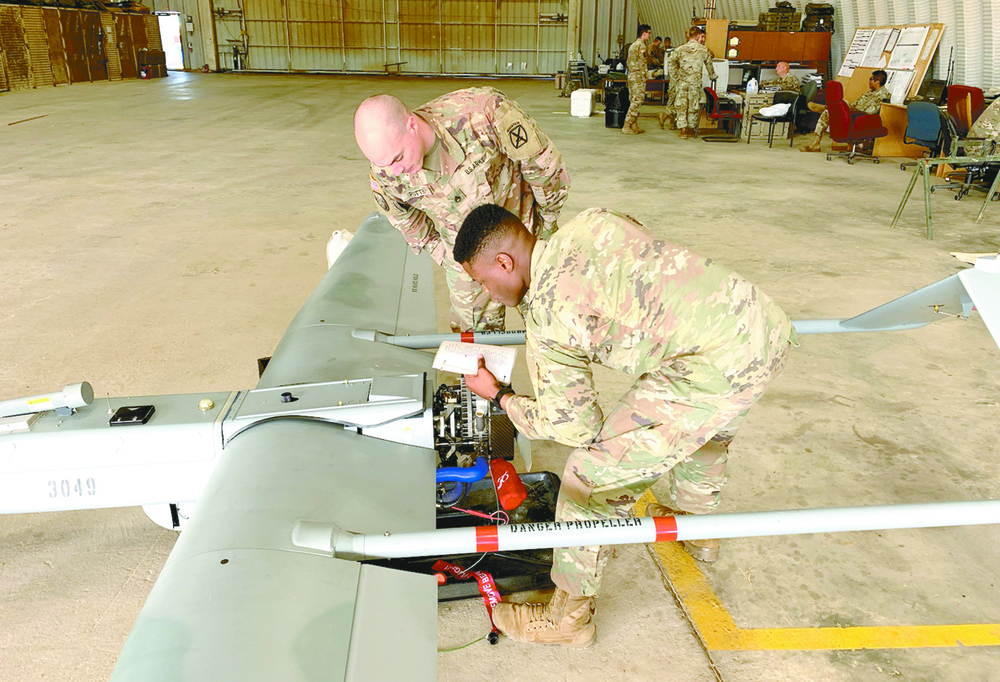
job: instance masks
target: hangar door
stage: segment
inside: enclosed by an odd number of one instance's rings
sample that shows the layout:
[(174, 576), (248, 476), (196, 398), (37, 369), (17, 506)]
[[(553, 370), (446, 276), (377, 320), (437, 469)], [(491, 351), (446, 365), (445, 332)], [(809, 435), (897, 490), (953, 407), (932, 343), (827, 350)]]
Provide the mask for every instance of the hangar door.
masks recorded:
[(387, 69), (416, 74), (483, 74), (550, 75), (566, 68), (567, 20), (567, 0), (488, 0), (479, 2), (463, 0), (218, 0), (214, 3), (220, 67), (257, 71), (383, 72)]

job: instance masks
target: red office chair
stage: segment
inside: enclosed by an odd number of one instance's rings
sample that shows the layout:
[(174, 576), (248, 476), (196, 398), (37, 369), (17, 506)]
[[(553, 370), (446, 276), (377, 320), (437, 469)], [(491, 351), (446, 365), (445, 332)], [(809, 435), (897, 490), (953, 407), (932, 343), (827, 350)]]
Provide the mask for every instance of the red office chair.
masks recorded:
[(852, 115), (850, 108), (843, 98), (843, 85), (837, 81), (829, 81), (826, 86), (826, 96), (830, 136), (834, 141), (851, 145), (850, 151), (841, 153), (829, 153), (825, 156), (828, 161), (836, 157), (846, 158), (849, 164), (854, 164), (857, 159), (868, 160), (879, 163), (879, 158), (869, 154), (859, 154), (857, 150), (858, 144), (886, 136), (889, 132), (882, 124), (879, 114), (868, 114)]
[[(705, 106), (705, 113), (709, 120), (720, 122), (727, 133), (727, 136), (712, 136), (702, 137), (706, 141), (738, 141), (740, 128), (743, 116), (737, 109), (738, 105), (727, 99), (721, 101), (713, 88), (705, 87), (704, 91), (706, 99)], [(730, 125), (734, 126), (732, 131), (728, 130)]]
[(955, 121), (956, 129), (960, 137), (966, 137), (972, 124), (978, 119), (985, 109), (984, 95), (982, 88), (960, 85), (952, 85), (947, 87), (947, 111)]

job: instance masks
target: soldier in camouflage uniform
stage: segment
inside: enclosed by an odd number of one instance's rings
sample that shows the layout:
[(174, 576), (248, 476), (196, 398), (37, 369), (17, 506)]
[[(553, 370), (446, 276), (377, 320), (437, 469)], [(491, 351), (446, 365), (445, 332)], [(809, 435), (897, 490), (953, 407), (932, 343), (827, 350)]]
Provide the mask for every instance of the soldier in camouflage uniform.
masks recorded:
[(789, 66), (787, 62), (779, 62), (776, 66), (776, 78), (765, 81), (761, 84), (761, 88), (783, 91), (790, 91), (798, 93), (801, 89), (801, 80), (797, 77), (789, 73)]
[[(882, 70), (875, 70), (869, 80), (869, 89), (849, 105), (852, 116), (864, 114), (874, 114), (878, 113), (883, 102), (888, 102), (892, 95), (884, 86), (888, 77), (886, 72)], [(821, 142), (824, 134), (829, 124), (829, 111), (824, 108), (816, 126), (813, 140), (799, 150), (805, 152), (821, 152)]]
[(558, 214), (568, 195), (569, 175), (560, 153), (536, 123), (512, 100), (494, 88), (482, 87), (456, 91), (438, 98), (410, 112), (401, 101), (387, 94), (366, 99), (355, 113), (355, 134), (359, 147), (372, 164), (370, 182), (375, 202), (416, 253), (426, 249), (445, 271), (451, 298), (451, 326), (454, 331), (503, 330), (505, 309), (473, 282), (452, 258), (452, 247), (463, 217), (481, 203), (498, 203), (517, 215), (542, 240), (556, 231)]
[(970, 128), (968, 138), (982, 138), (981, 140), (967, 141), (962, 144), (967, 156), (976, 156), (994, 154), (1000, 149), (1000, 99), (997, 99), (981, 114)]
[(648, 60), (648, 55), (646, 43), (650, 35), (650, 29), (648, 25), (643, 24), (638, 27), (638, 36), (635, 42), (629, 46), (626, 65), (627, 71), (627, 81), (630, 100), (630, 104), (621, 133), (628, 135), (640, 134), (646, 131), (638, 127), (637, 121), (640, 107), (645, 98)]
[(705, 34), (699, 27), (691, 27), (688, 32), (689, 41), (671, 53), (669, 60), (671, 81), (670, 86), (673, 98), (672, 110), (676, 116), (676, 127), (681, 130), (680, 136), (684, 138), (696, 136), (696, 132), (700, 124), (700, 115), (702, 96), (702, 66), (706, 68), (711, 80), (717, 80), (711, 54), (705, 46)]
[[(455, 258), (498, 299), (512, 306), (524, 301), (527, 361), (537, 398), (515, 395), (481, 365), (478, 374), (465, 376), (469, 389), (501, 405), (521, 434), (533, 439), (552, 439), (575, 448), (564, 470), (555, 519), (626, 518), (638, 498), (662, 476), (668, 475), (671, 508), (701, 515), (717, 508), (724, 479), (728, 446), (749, 410), (784, 364), (795, 334), (791, 322), (775, 302), (739, 275), (684, 248), (653, 238), (630, 217), (600, 209), (587, 210), (567, 223), (547, 242), (537, 242), (517, 219), (496, 206), (485, 205), (469, 214), (456, 241)], [(593, 640), (594, 630), (590, 617), (608, 552), (597, 546), (555, 549), (552, 578), (558, 589), (550, 605), (501, 605), (493, 618), (504, 634), (527, 641), (583, 646)], [(639, 377), (609, 415), (604, 415), (596, 400), (591, 364), (611, 367)], [(698, 559), (715, 560), (719, 540), (688, 542), (684, 547)]]

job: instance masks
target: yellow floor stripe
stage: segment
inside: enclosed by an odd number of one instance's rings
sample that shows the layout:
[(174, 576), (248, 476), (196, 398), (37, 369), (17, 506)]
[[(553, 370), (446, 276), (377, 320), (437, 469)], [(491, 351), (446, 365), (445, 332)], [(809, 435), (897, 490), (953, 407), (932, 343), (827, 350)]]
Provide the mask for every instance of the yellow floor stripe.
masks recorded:
[[(651, 545), (656, 557), (708, 649), (720, 651), (751, 650), (826, 650), (982, 646), (1000, 646), (1000, 623), (914, 626), (836, 627), (742, 629), (737, 626), (723, 603), (714, 593), (710, 584), (694, 560), (681, 547), (679, 543), (666, 542)], [(635, 506), (636, 515), (642, 515), (647, 504), (656, 500), (648, 490)]]

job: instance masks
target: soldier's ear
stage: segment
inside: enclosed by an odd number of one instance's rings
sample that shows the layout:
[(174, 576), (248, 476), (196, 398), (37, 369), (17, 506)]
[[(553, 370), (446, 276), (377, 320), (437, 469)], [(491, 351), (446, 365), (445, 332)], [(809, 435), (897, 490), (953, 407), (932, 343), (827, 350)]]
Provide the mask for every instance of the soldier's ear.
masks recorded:
[(495, 257), (495, 261), (502, 270), (507, 273), (511, 273), (515, 270), (513, 257), (508, 254), (503, 252), (498, 252)]

